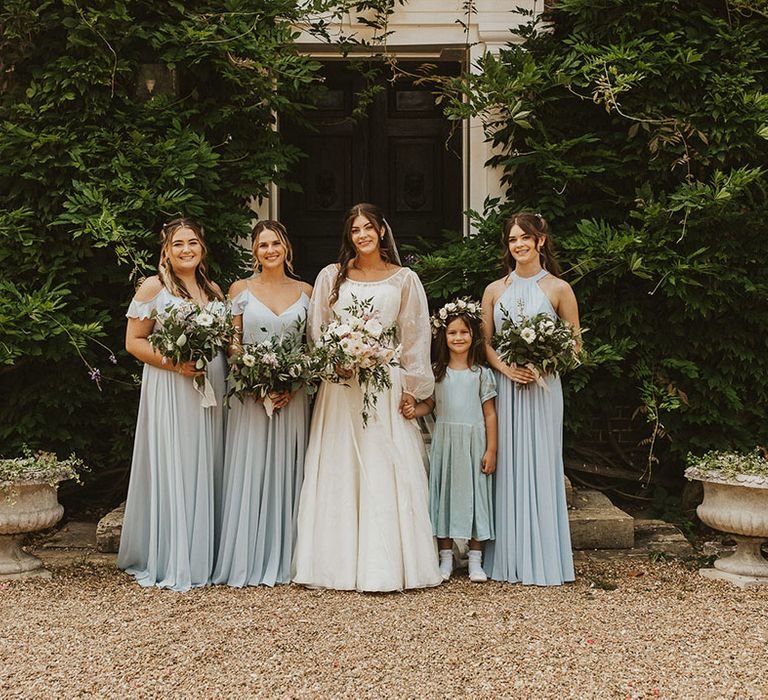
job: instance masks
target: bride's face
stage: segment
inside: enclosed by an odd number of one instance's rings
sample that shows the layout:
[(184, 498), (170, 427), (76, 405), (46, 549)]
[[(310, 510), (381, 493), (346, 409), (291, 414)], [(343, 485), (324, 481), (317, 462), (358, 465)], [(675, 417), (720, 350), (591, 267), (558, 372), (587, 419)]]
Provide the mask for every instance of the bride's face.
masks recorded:
[(353, 221), (351, 226), (350, 233), (351, 240), (358, 255), (369, 255), (375, 253), (379, 250), (381, 237), (384, 233), (376, 228), (375, 224), (363, 215), (358, 215)]

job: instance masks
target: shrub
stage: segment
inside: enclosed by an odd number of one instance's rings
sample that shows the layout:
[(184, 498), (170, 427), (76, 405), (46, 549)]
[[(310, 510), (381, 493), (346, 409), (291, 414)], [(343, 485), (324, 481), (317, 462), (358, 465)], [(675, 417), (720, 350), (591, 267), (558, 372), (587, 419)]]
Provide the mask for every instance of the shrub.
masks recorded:
[(135, 281), (155, 270), (160, 223), (180, 213), (199, 218), (206, 228), (213, 278), (225, 286), (237, 275), (243, 258), (238, 239), (247, 232), (252, 215), (246, 200), (266, 194), (270, 182), (281, 184), (289, 167), (301, 154), (281, 142), (274, 126), (275, 114), (290, 115), (300, 109), (320, 65), (295, 51), (292, 25), (301, 15), (297, 2), (282, 0), (254, 3), (235, 0), (226, 3), (113, 0), (91, 3), (7, 0), (0, 11), (0, 321), (0, 454), (16, 454), (24, 442), (66, 454), (77, 450), (98, 472), (117, 465), (125, 467), (130, 455), (137, 397), (138, 365), (122, 351), (126, 307)]
[(479, 234), (468, 240), (453, 238), (418, 262), (430, 294), (443, 299), (468, 292), (476, 296), (488, 281), (498, 276), (500, 222), (506, 214), (523, 209), (541, 213), (550, 221), (555, 241), (577, 295), (594, 361), (567, 379), (567, 429), (571, 448), (584, 438), (595, 419), (608, 420), (618, 406), (631, 405), (647, 420), (650, 439), (643, 451), (656, 450), (665, 435), (677, 466), (687, 452), (721, 448), (747, 448), (764, 438), (768, 419), (768, 304), (768, 224), (768, 94), (764, 57), (768, 51), (767, 14), (745, 3), (652, 0), (648, 2), (560, 0), (555, 6), (548, 31), (535, 21), (526, 29), (524, 42), (481, 59), (478, 74), (442, 84), (455, 120), (479, 115), (498, 153), (490, 162), (503, 170), (508, 199), (488, 202), (487, 211), (476, 215)]

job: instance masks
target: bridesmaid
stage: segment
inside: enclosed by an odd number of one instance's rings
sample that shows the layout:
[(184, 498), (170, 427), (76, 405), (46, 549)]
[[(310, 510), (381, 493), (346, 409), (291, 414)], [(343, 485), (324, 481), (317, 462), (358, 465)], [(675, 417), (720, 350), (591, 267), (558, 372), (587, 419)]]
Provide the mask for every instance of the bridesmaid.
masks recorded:
[(495, 540), (487, 545), (485, 568), (492, 579), (538, 585), (556, 585), (575, 580), (564, 481), (562, 450), (563, 399), (560, 379), (557, 375), (545, 377), (547, 388), (539, 386), (532, 371), (504, 364), (490, 345), (492, 335), (503, 319), (503, 308), (516, 315), (520, 309), (527, 317), (543, 312), (562, 318), (579, 329), (578, 305), (571, 286), (559, 277), (560, 269), (552, 249), (547, 222), (539, 214), (519, 213), (508, 219), (503, 228), (503, 261), (508, 274), (486, 287), (482, 303), (489, 364), (497, 371), (498, 452), (495, 488)]
[[(272, 419), (267, 416), (262, 402), (251, 398), (241, 401), (233, 398), (227, 421), (221, 534), (212, 582), (238, 587), (263, 584), (271, 586), (290, 582), (296, 511), (302, 482), (309, 413), (308, 397), (302, 388), (292, 395), (288, 392), (272, 395), (275, 411)], [(311, 286), (295, 278), (292, 265), (292, 248), (283, 225), (275, 221), (260, 221), (254, 226), (252, 234), (254, 268), (258, 275), (233, 283), (229, 293), (233, 301), (234, 322), (240, 331), (242, 343), (250, 344), (264, 341), (275, 335), (296, 331), (297, 321), (303, 338), (307, 307), (312, 291)], [(236, 344), (232, 349), (236, 353), (240, 348)]]
[(199, 374), (191, 363), (176, 365), (164, 361), (147, 340), (156, 323), (150, 314), (189, 299), (204, 307), (223, 302), (221, 289), (206, 276), (206, 251), (202, 226), (186, 217), (164, 224), (161, 233), (162, 243), (158, 274), (145, 280), (137, 291), (127, 313), (126, 350), (144, 363), (142, 383), (129, 487), (118, 558), (118, 567), (135, 576), (139, 584), (182, 591), (209, 583), (214, 553), (214, 481), (220, 477), (223, 460), (223, 400), (226, 364), (223, 355), (209, 363), (207, 373), (216, 393), (216, 407), (204, 408), (191, 378)]

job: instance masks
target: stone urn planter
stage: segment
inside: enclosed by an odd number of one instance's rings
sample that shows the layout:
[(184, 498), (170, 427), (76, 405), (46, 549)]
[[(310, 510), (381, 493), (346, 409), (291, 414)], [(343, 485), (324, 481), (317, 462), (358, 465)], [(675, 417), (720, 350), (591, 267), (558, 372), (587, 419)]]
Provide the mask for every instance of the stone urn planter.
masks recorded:
[(700, 460), (692, 462), (686, 472), (687, 478), (702, 481), (704, 490), (704, 499), (697, 509), (698, 517), (708, 526), (729, 534), (736, 543), (736, 550), (731, 554), (717, 559), (714, 563), (714, 569), (703, 569), (699, 572), (706, 577), (727, 580), (739, 586), (750, 586), (768, 584), (768, 561), (761, 551), (762, 545), (768, 541), (768, 462), (757, 452), (747, 456), (721, 452), (710, 453)]
[(0, 579), (17, 578), (32, 576), (50, 576), (39, 559), (21, 550), (22, 539), (28, 533), (50, 528), (60, 520), (64, 511), (57, 499), (58, 481), (77, 477), (77, 470), (82, 464), (75, 457), (60, 462), (52, 453), (39, 453), (16, 459), (0, 459)]

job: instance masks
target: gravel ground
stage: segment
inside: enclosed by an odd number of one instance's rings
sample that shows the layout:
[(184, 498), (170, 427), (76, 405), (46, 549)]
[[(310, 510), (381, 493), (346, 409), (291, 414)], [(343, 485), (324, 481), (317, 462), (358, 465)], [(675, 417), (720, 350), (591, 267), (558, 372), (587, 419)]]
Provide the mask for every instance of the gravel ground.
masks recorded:
[(384, 698), (391, 697), (768, 698), (768, 589), (741, 589), (702, 578), (679, 562), (585, 562), (579, 563), (577, 583), (557, 588), (537, 588), (495, 583), (471, 584), (464, 574), (436, 589), (384, 595), (305, 590), (295, 587), (246, 589), (208, 588), (181, 594), (139, 587), (128, 577), (109, 566), (86, 564), (55, 567), (53, 579), (0, 582), (0, 697), (169, 697)]

